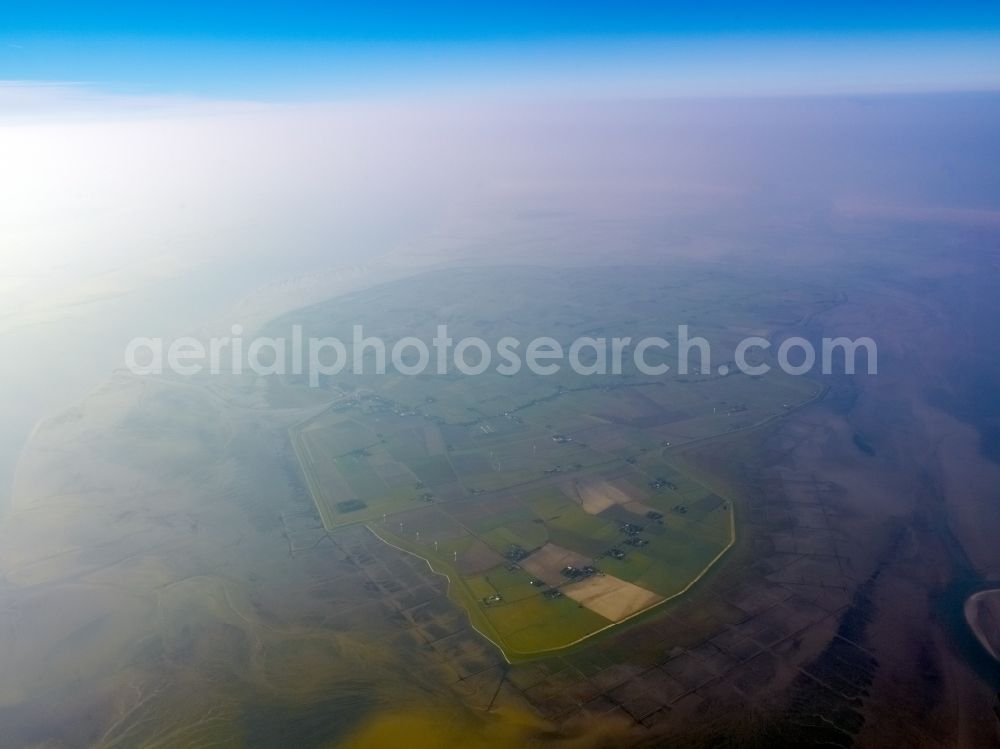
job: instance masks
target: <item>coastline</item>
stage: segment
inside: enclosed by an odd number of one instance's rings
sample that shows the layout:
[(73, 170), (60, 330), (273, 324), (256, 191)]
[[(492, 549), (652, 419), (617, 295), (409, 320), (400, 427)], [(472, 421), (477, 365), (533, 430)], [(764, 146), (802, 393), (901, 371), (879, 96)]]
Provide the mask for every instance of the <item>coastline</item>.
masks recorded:
[[(1000, 664), (1000, 588), (992, 588), (974, 593), (966, 599), (963, 609), (965, 620), (983, 649), (996, 661)], [(992, 632), (987, 628), (990, 622), (995, 625)]]

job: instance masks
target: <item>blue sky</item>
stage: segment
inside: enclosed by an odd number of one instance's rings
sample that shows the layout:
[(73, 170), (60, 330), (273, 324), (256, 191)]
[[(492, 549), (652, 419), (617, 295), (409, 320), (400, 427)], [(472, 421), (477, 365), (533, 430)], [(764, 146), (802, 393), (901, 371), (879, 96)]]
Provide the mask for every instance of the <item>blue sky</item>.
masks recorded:
[(392, 90), (506, 88), (658, 94), (797, 93), (979, 89), (1000, 88), (1000, 3), (807, 3), (698, 2), (684, 5), (649, 2), (450, 2), (358, 4), (354, 3), (205, 2), (55, 2), (42, 0), (5, 6), (0, 24), (0, 80), (84, 82), (119, 91), (252, 98), (317, 98)]

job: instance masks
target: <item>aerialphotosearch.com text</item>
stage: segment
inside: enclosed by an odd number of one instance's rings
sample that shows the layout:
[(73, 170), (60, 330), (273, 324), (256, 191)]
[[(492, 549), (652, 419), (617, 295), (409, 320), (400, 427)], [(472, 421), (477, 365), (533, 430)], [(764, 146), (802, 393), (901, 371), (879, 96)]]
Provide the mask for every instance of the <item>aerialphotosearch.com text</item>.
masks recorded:
[(761, 376), (776, 367), (789, 375), (854, 373), (862, 359), (866, 373), (877, 374), (877, 345), (871, 338), (824, 338), (816, 344), (799, 336), (788, 337), (775, 344), (759, 335), (744, 338), (713, 368), (711, 343), (704, 337), (691, 334), (688, 325), (678, 325), (672, 341), (662, 337), (579, 337), (567, 343), (545, 335), (524, 341), (508, 335), (491, 342), (473, 335), (453, 340), (446, 325), (439, 325), (429, 342), (413, 335), (390, 341), (366, 334), (362, 325), (354, 325), (349, 341), (334, 337), (305, 337), (301, 326), (293, 326), (288, 337), (259, 336), (244, 340), (242, 326), (234, 325), (229, 336), (209, 338), (182, 337), (171, 340), (140, 337), (129, 341), (124, 353), (126, 369), (137, 375), (223, 373), (269, 375), (307, 375), (311, 386), (318, 386), (322, 379), (348, 371), (358, 375), (394, 372), (402, 375), (453, 374), (476, 376), (492, 370), (501, 375), (516, 375), (524, 369), (539, 376), (551, 376), (567, 368), (582, 376), (636, 373), (649, 376), (728, 374), (734, 370), (753, 376)]

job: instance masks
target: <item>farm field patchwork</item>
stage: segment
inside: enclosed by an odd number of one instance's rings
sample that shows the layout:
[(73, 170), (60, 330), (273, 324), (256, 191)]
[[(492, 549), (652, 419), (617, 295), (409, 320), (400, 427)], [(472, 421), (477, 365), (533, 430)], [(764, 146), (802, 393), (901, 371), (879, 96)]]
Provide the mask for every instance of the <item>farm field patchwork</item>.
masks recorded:
[[(362, 523), (388, 543), (419, 556), (450, 580), (450, 595), (466, 609), (474, 626), (513, 660), (534, 657), (569, 647), (683, 593), (720, 559), (735, 540), (736, 522), (734, 504), (672, 465), (667, 441), (656, 437), (678, 412), (655, 408), (637, 417), (642, 426), (614, 422), (594, 414), (615, 412), (622, 399), (655, 403), (657, 383), (561, 394), (539, 406), (459, 424), (433, 419), (415, 408), (372, 394), (350, 396), (291, 430), (291, 439), (326, 529), (331, 530)], [(702, 438), (718, 418), (718, 406), (707, 399), (700, 409), (690, 406), (683, 415), (690, 438)], [(758, 417), (770, 415), (761, 405)]]
[[(758, 426), (814, 399), (821, 389), (814, 381), (777, 372), (753, 377), (736, 372), (667, 377), (646, 375), (631, 367), (616, 375), (503, 376), (491, 370), (479, 376), (346, 373), (323, 384), (333, 404), (291, 428), (291, 442), (327, 532), (362, 523), (386, 542), (419, 556), (450, 580), (449, 595), (464, 607), (477, 630), (496, 644), (509, 660), (536, 657), (566, 648), (684, 593), (721, 559), (737, 538), (737, 509), (732, 498), (723, 497), (680, 468), (670, 455), (680, 446)], [(599, 323), (581, 305), (577, 286), (548, 282), (534, 294), (526, 282), (510, 291), (469, 295), (469, 278), (440, 288), (425, 283), (417, 297), (406, 286), (397, 288), (391, 318), (371, 318), (363, 297), (301, 312), (284, 323), (301, 324), (307, 333), (337, 333), (347, 320), (366, 320), (365, 332), (390, 340), (433, 319), (437, 306), (448, 310), (447, 321), (459, 332), (489, 336), (485, 319), (506, 320), (514, 334), (566, 329), (566, 337), (616, 330), (627, 322), (641, 331), (665, 329), (668, 318), (656, 294), (612, 306), (621, 319), (603, 316)], [(726, 347), (738, 340), (723, 311), (706, 309), (701, 315), (705, 329)], [(698, 311), (695, 290), (679, 303)], [(302, 389), (303, 384), (288, 377), (278, 389)]]

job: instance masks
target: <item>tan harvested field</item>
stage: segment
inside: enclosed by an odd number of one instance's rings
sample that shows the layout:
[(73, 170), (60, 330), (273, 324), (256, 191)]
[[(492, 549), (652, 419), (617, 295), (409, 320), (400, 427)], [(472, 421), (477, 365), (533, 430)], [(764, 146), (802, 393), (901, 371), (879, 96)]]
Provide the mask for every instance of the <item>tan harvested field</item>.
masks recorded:
[(520, 562), (521, 566), (536, 577), (553, 586), (560, 584), (566, 580), (561, 574), (561, 570), (567, 566), (581, 567), (591, 562), (588, 558), (580, 554), (551, 543), (546, 544)]
[(623, 504), (623, 508), (636, 515), (640, 516), (644, 516), (651, 512), (655, 512), (656, 508), (646, 504), (636, 501)]
[(596, 515), (615, 505), (628, 505), (635, 500), (627, 493), (610, 482), (606, 481), (598, 481), (594, 482), (574, 482), (573, 486), (576, 496), (580, 501), (585, 512), (592, 515)]
[(610, 575), (596, 575), (566, 586), (561, 589), (564, 594), (598, 614), (614, 622), (620, 621), (663, 600), (663, 597), (643, 588)]

